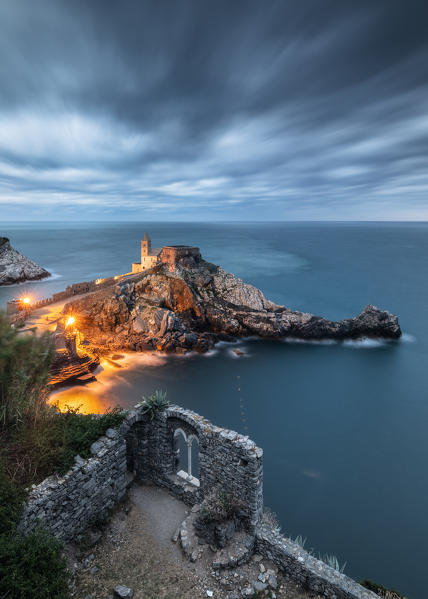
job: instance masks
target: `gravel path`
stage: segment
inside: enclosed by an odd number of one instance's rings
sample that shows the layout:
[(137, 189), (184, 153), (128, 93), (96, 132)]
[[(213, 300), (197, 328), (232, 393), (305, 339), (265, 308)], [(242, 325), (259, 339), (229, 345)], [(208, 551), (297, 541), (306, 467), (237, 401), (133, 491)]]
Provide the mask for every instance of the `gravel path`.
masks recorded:
[[(74, 563), (75, 575), (73, 596), (77, 599), (107, 599), (113, 596), (113, 588), (120, 583), (135, 590), (134, 599), (197, 599), (211, 596), (216, 599), (225, 599), (235, 590), (239, 591), (251, 582), (255, 582), (260, 571), (260, 564), (267, 568), (272, 567), (266, 559), (261, 562), (252, 560), (249, 564), (215, 575), (208, 560), (191, 563), (183, 556), (180, 546), (171, 541), (171, 537), (188, 512), (188, 508), (183, 504), (158, 487), (134, 485), (130, 489), (128, 502), (117, 510), (104, 530), (103, 535), (96, 546), (82, 551), (82, 547), (68, 546), (67, 551), (70, 561)], [(278, 576), (277, 599), (303, 599), (315, 596), (303, 592)]]

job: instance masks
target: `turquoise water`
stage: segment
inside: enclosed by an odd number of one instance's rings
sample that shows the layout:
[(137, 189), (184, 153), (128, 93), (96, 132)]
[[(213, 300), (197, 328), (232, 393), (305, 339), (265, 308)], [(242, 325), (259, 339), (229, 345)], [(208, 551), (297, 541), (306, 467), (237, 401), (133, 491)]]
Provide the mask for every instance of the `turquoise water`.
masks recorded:
[(285, 534), (302, 535), (316, 552), (335, 554), (341, 563), (347, 561), (346, 572), (357, 579), (368, 577), (399, 590), (414, 599), (425, 598), (425, 569), (428, 523), (426, 505), (428, 494), (428, 317), (427, 299), (428, 225), (408, 223), (320, 224), (311, 223), (251, 224), (153, 224), (4, 225), (1, 231), (18, 249), (55, 274), (53, 280), (0, 289), (0, 303), (21, 292), (43, 297), (73, 282), (126, 272), (138, 256), (140, 239), (147, 228), (155, 246), (185, 243), (199, 246), (205, 257), (262, 289), (270, 299), (290, 307), (336, 319), (353, 316), (369, 302), (398, 314), (405, 338), (397, 343), (320, 344), (250, 341), (241, 344), (246, 356), (238, 359), (225, 344), (208, 356), (162, 359), (150, 364), (140, 364), (120, 375), (105, 401), (129, 406), (156, 388), (166, 389), (170, 400), (202, 413), (216, 423), (248, 434), (264, 449), (265, 501), (278, 515)]

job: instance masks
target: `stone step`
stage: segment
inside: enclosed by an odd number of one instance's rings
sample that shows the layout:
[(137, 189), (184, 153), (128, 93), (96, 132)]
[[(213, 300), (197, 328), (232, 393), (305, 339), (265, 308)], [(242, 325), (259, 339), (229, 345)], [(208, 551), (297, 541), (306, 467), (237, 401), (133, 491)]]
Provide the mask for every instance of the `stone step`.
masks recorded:
[(244, 531), (240, 531), (235, 533), (231, 541), (227, 547), (216, 552), (212, 565), (213, 569), (218, 570), (232, 568), (247, 563), (253, 554), (255, 538)]

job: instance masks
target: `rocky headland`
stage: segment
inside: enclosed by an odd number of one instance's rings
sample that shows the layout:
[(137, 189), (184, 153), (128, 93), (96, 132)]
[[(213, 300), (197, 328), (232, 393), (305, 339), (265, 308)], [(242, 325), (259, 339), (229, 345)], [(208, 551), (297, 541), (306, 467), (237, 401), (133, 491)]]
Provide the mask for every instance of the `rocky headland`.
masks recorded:
[(210, 349), (219, 341), (231, 341), (240, 337), (256, 336), (269, 339), (292, 338), (311, 340), (331, 339), (338, 340), (365, 338), (397, 339), (402, 335), (397, 316), (368, 304), (357, 316), (339, 321), (331, 321), (321, 317), (293, 310), (269, 301), (260, 290), (213, 264), (204, 261), (199, 254), (178, 259), (174, 264), (162, 262), (151, 269), (128, 279), (99, 293), (93, 293), (64, 306), (64, 316), (75, 315), (80, 335), (93, 351), (120, 350), (155, 350), (167, 352), (184, 353), (191, 351), (205, 352)]
[(8, 238), (4, 237), (0, 237), (0, 285), (8, 285), (30, 281), (39, 280), (44, 278), (50, 276), (49, 272), (26, 257), (12, 247)]

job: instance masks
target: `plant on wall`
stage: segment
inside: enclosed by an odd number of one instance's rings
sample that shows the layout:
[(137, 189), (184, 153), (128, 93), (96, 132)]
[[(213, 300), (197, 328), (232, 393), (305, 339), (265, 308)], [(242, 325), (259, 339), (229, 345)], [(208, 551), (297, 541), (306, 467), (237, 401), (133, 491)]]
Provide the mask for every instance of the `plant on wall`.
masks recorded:
[(142, 413), (149, 415), (151, 422), (158, 413), (165, 411), (169, 405), (169, 403), (166, 399), (167, 393), (161, 390), (157, 390), (147, 397), (143, 396), (142, 401), (135, 407), (141, 408)]

